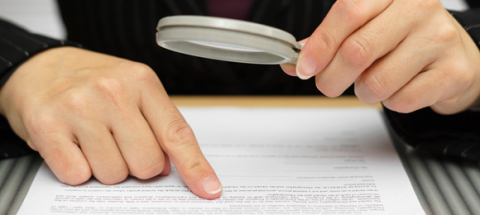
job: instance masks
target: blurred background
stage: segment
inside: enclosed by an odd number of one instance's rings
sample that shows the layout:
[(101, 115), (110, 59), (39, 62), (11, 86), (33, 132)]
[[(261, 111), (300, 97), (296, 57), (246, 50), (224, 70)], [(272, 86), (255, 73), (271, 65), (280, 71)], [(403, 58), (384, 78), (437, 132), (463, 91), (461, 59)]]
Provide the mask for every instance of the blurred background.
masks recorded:
[[(33, 32), (59, 39), (63, 39), (66, 37), (65, 32), (56, 4), (56, 0), (0, 0), (0, 18), (6, 19), (19, 25)], [(462, 0), (441, 0), (441, 1), (445, 8), (452, 10), (464, 10), (468, 8), (467, 4)]]

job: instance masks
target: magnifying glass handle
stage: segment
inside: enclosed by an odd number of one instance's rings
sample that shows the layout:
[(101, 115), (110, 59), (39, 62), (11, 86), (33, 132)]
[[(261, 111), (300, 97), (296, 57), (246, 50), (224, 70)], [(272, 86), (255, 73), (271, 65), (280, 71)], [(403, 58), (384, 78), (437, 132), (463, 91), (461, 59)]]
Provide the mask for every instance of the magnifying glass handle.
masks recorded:
[(295, 64), (297, 63), (298, 55), (299, 57), (299, 52), (303, 49), (304, 45), (305, 44), (299, 43), (297, 43), (295, 49), (296, 47), (296, 51), (295, 54), (290, 62), (287, 62), (291, 64)]
[(301, 43), (297, 43), (299, 47), (298, 48), (300, 52), (303, 48), (305, 44)]

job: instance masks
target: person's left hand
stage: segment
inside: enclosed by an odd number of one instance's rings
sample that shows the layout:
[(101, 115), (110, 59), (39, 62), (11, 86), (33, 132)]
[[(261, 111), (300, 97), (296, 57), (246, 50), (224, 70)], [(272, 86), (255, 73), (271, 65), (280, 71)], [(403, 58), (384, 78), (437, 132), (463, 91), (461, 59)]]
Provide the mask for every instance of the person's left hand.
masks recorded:
[(355, 93), (359, 99), (368, 104), (382, 102), (388, 108), (397, 112), (408, 113), (429, 106), (439, 114), (453, 114), (471, 107), (480, 95), (480, 52), (476, 45), (465, 30), (443, 7), (439, 0), (337, 0), (322, 23), (310, 37), (305, 40), (306, 44), (301, 52), (296, 66), (291, 64), (285, 64), (281, 66), (287, 74), (305, 79), (315, 76), (317, 88), (328, 97), (340, 96), (351, 84), (355, 82)]

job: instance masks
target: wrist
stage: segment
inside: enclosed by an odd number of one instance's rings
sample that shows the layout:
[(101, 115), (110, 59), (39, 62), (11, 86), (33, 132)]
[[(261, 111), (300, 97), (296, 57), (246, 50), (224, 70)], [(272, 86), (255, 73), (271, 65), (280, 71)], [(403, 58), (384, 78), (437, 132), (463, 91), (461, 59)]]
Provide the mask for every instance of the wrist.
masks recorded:
[(28, 83), (24, 83), (19, 77), (23, 76), (28, 75), (29, 71), (35, 71), (39, 69), (39, 68), (43, 68), (49, 65), (55, 65), (55, 61), (58, 61), (60, 56), (65, 55), (70, 51), (80, 48), (70, 47), (56, 47), (43, 51), (32, 56), (27, 60), (15, 68), (11, 68), (15, 71), (11, 75), (0, 88), (0, 114), (7, 117), (8, 110), (12, 108), (14, 102), (13, 98), (21, 95), (11, 95), (16, 93), (16, 91), (20, 90), (28, 85)]

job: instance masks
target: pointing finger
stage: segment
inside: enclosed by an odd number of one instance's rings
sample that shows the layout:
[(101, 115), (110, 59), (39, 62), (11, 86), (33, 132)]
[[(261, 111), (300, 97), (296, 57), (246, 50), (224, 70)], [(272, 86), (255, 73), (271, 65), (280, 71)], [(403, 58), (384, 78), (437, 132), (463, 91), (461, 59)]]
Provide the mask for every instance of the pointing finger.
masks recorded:
[(179, 173), (192, 192), (202, 198), (211, 199), (217, 198), (221, 195), (222, 187), (220, 182), (213, 169), (203, 155), (201, 151), (192, 129), (188, 124), (165, 92), (158, 78), (154, 74), (143, 81), (146, 83), (145, 91), (142, 92), (141, 107), (143, 114), (150, 125), (160, 143), (161, 147), (171, 160), (177, 169)]

